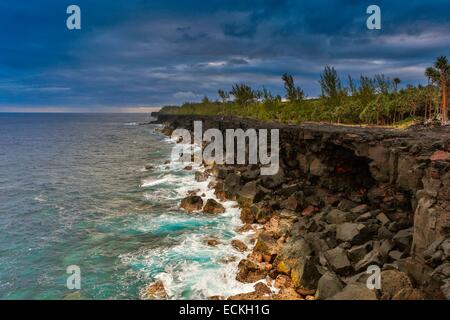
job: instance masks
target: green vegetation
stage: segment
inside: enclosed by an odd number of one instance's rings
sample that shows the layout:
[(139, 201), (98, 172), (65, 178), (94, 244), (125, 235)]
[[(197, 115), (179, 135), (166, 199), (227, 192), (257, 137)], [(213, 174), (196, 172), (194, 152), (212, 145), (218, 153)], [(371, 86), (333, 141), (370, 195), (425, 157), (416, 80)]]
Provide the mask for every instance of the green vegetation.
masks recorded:
[(284, 74), (282, 79), (286, 93), (284, 101), (281, 96), (275, 96), (264, 87), (260, 90), (255, 90), (245, 83), (234, 84), (229, 92), (221, 89), (217, 91), (220, 100), (210, 101), (206, 96), (200, 103), (186, 103), (179, 107), (164, 107), (160, 112), (173, 114), (214, 115), (233, 115), (254, 118), (262, 120), (274, 120), (294, 124), (306, 121), (318, 121), (347, 124), (402, 125), (419, 120), (431, 121), (440, 119), (442, 123), (448, 123), (448, 88), (450, 84), (450, 67), (446, 57), (439, 57), (432, 67), (426, 69), (425, 75), (428, 79), (428, 84), (416, 86), (409, 85), (399, 90), (398, 87), (401, 81), (398, 77), (391, 80), (384, 75), (380, 74), (372, 78), (361, 75), (358, 82), (348, 75), (348, 87), (343, 87), (337, 72), (332, 66), (326, 66), (320, 78), (321, 96), (315, 99), (306, 99), (303, 91), (300, 87), (296, 86), (292, 75)]

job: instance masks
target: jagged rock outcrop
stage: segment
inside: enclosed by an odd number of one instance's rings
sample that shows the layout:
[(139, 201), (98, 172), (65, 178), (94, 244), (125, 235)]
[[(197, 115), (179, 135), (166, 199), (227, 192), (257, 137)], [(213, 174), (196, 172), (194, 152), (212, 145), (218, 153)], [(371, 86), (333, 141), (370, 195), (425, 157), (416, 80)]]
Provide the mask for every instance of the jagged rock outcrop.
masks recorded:
[[(239, 264), (238, 281), (252, 282), (267, 278), (288, 284), (286, 290), (292, 290), (302, 296), (314, 295), (320, 299), (403, 299), (448, 298), (450, 281), (449, 262), (450, 213), (450, 128), (391, 130), (379, 128), (361, 128), (314, 124), (291, 126), (274, 123), (263, 123), (248, 119), (158, 115), (159, 120), (172, 129), (181, 127), (193, 130), (193, 120), (203, 120), (203, 129), (216, 128), (220, 130), (239, 128), (275, 128), (280, 129), (280, 170), (277, 175), (264, 177), (256, 166), (214, 166), (211, 171), (218, 181), (215, 192), (225, 199), (237, 200), (241, 209), (241, 218), (244, 223), (259, 223), (264, 225), (263, 231), (259, 233), (253, 253)], [(378, 292), (367, 289), (365, 272), (370, 265), (378, 265), (387, 278), (392, 278), (396, 289)]]

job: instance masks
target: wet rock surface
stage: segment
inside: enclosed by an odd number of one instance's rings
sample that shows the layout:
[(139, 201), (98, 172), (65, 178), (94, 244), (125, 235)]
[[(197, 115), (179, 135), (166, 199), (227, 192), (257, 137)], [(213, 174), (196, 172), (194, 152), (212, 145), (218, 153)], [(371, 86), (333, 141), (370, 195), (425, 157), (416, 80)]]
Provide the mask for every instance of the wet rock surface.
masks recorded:
[[(280, 171), (274, 176), (262, 176), (259, 166), (234, 165), (220, 166), (208, 164), (208, 169), (217, 181), (213, 186), (219, 199), (237, 201), (241, 210), (241, 219), (246, 227), (241, 230), (252, 230), (251, 224), (258, 224), (252, 252), (239, 263), (236, 279), (247, 284), (265, 280), (279, 290), (278, 294), (260, 284), (254, 292), (230, 297), (234, 299), (346, 299), (367, 300), (384, 299), (401, 300), (450, 299), (450, 179), (450, 128), (399, 130), (347, 127), (316, 124), (289, 126), (272, 123), (263, 123), (247, 119), (161, 115), (158, 119), (172, 129), (180, 127), (192, 130), (192, 120), (203, 120), (203, 129), (217, 128), (221, 130), (239, 128), (280, 128)], [(369, 276), (366, 272), (370, 266), (379, 266), (381, 273), (381, 290), (368, 289), (366, 282)], [(190, 198), (184, 207), (200, 211), (198, 199)], [(233, 247), (243, 253), (249, 248), (235, 241)]]
[(195, 211), (200, 211), (203, 207), (203, 200), (200, 196), (192, 195), (188, 196), (181, 201), (180, 207), (187, 211), (187, 212), (191, 213)]
[(213, 199), (208, 199), (203, 209), (204, 214), (205, 213), (214, 214), (220, 214), (225, 212), (225, 210), (224, 206), (215, 200)]
[(168, 299), (168, 296), (165, 289), (163, 282), (159, 280), (145, 288), (142, 293), (142, 298), (146, 300), (164, 300)]

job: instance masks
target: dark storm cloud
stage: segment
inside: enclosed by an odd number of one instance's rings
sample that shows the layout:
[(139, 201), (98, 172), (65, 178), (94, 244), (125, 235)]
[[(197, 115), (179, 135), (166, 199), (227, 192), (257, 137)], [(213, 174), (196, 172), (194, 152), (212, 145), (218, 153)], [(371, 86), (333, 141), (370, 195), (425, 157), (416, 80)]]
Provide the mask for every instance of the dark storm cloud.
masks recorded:
[(423, 70), (437, 55), (448, 54), (450, 43), (448, 15), (450, 2), (442, 0), (422, 1), (375, 1), (382, 8), (382, 31), (371, 31), (366, 28), (366, 7), (374, 2), (357, 0), (273, 1), (200, 1), (86, 0), (74, 1), (82, 8), (82, 31), (68, 31), (65, 27), (67, 2), (62, 1), (42, 0), (31, 6), (29, 1), (18, 0), (0, 5), (0, 106), (43, 106), (92, 108), (99, 106), (152, 106), (200, 99), (205, 94), (215, 99), (218, 88), (229, 89), (234, 82), (246, 82), (256, 87), (264, 86), (279, 94), (283, 91), (279, 76), (285, 72), (291, 72), (310, 97), (319, 93), (317, 80), (324, 64), (334, 65), (344, 79), (350, 74), (356, 77), (363, 73), (369, 75), (381, 73), (402, 78), (403, 84), (423, 82)]

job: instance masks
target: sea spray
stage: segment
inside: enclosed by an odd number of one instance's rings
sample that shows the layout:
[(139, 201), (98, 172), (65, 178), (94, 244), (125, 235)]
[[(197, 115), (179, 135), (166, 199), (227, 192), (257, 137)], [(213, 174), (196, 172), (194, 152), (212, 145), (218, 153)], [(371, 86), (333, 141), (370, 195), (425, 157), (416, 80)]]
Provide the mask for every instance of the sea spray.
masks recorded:
[[(142, 230), (159, 235), (164, 235), (172, 244), (165, 247), (158, 247), (141, 250), (121, 256), (123, 261), (133, 266), (140, 266), (140, 271), (151, 281), (158, 280), (162, 281), (170, 298), (175, 299), (203, 299), (213, 296), (228, 296), (240, 293), (253, 291), (253, 284), (243, 284), (235, 279), (238, 262), (245, 257), (246, 253), (234, 250), (231, 245), (231, 240), (238, 239), (250, 246), (249, 240), (253, 233), (249, 232), (240, 234), (236, 230), (243, 225), (240, 219), (240, 210), (233, 201), (221, 202), (225, 209), (225, 213), (215, 216), (200, 213), (196, 214), (188, 214), (177, 208), (171, 208), (171, 212), (162, 213), (153, 218), (150, 225), (142, 226)], [(168, 163), (156, 166), (151, 177), (144, 178), (140, 186), (145, 190), (145, 197), (154, 201), (166, 201), (178, 203), (190, 190), (198, 190), (197, 194), (202, 195), (203, 200), (212, 199), (219, 201), (208, 185), (214, 180), (213, 176), (203, 182), (197, 182), (194, 177), (194, 171), (205, 169), (196, 163), (180, 163), (173, 160)], [(207, 244), (205, 238), (212, 235), (216, 237), (219, 243), (214, 247)], [(193, 171), (182, 170), (186, 165), (193, 166)], [(168, 144), (176, 143), (175, 139), (165, 139)], [(234, 259), (229, 258), (234, 255)]]

